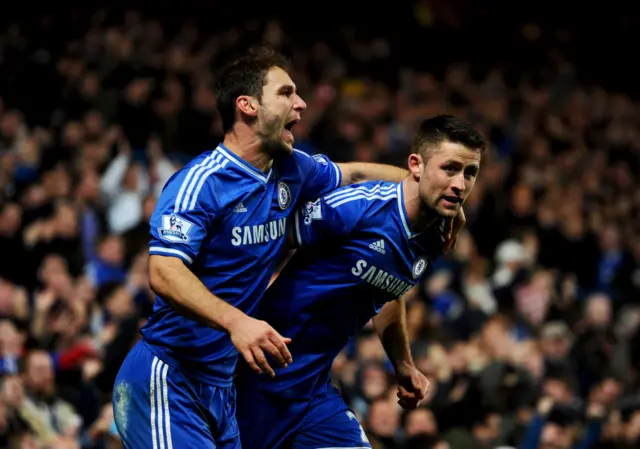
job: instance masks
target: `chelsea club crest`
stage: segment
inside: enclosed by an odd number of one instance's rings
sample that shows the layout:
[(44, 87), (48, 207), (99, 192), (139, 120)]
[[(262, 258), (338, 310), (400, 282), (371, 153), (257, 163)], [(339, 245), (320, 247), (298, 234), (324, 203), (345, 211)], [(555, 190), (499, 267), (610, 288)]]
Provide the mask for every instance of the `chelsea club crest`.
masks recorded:
[(291, 201), (291, 194), (288, 186), (284, 182), (280, 182), (278, 186), (278, 202), (281, 209), (284, 210), (290, 205)]
[(412, 272), (414, 279), (416, 279), (420, 277), (425, 270), (427, 266), (427, 261), (425, 257), (419, 257), (414, 263), (413, 267)]

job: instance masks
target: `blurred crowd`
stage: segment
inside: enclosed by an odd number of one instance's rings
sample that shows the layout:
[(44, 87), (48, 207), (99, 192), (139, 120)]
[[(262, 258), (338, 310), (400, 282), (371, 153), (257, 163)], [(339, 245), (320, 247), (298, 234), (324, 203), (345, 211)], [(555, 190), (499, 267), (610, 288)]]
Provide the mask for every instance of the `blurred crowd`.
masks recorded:
[[(135, 340), (153, 301), (147, 278), (147, 223), (163, 184), (190, 157), (216, 145), (222, 135), (211, 87), (212, 67), (231, 48), (259, 41), (281, 49), (293, 57), (293, 78), (309, 107), (295, 129), (297, 148), (311, 153), (322, 152), (337, 161), (376, 161), (404, 165), (414, 127), (424, 118), (444, 111), (471, 120), (490, 141), (475, 190), (465, 207), (468, 223), (455, 250), (440, 260), (423, 284), (424, 300), (408, 304), (408, 325), (416, 363), (431, 380), (430, 399), (416, 411), (403, 412), (396, 403), (393, 375), (376, 336), (369, 327), (335, 360), (334, 379), (365, 428), (375, 449), (481, 449), (515, 447), (525, 449), (640, 448), (640, 276), (639, 105), (628, 96), (584, 81), (570, 58), (554, 52), (541, 70), (508, 70), (498, 62), (479, 66), (457, 61), (429, 70), (428, 60), (391, 65), (397, 53), (391, 38), (359, 35), (347, 26), (323, 40), (296, 39), (279, 21), (249, 21), (238, 28), (209, 30), (190, 22), (174, 28), (131, 10), (114, 18), (102, 10), (68, 29), (48, 17), (30, 28), (13, 24), (0, 33), (0, 447), (15, 449), (103, 449), (120, 447), (109, 398), (117, 370)], [(415, 26), (459, 26), (443, 2), (420, 1), (414, 11)], [(535, 42), (542, 30), (531, 24), (521, 28), (522, 42)]]

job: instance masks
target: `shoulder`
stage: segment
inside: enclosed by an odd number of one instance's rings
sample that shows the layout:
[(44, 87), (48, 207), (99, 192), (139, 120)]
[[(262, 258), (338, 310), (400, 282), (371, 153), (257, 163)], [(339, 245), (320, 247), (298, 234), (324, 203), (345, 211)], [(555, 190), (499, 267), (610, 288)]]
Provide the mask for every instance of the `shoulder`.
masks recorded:
[(201, 154), (193, 159), (173, 175), (166, 184), (163, 190), (163, 195), (168, 195), (175, 200), (175, 207), (177, 211), (185, 211), (193, 209), (198, 202), (204, 200), (219, 204), (220, 198), (216, 198), (216, 192), (225, 192), (230, 189), (223, 189), (221, 185), (233, 180), (227, 176), (230, 172), (227, 167), (230, 161), (223, 153), (217, 150), (213, 150)]
[(293, 149), (293, 151), (288, 157), (289, 160), (294, 163), (300, 168), (306, 169), (319, 166), (324, 168), (332, 167), (334, 164), (328, 157), (322, 154), (317, 154), (311, 155), (303, 151), (297, 149)]
[(398, 184), (389, 182), (379, 181), (371, 181), (340, 187), (325, 195), (324, 200), (328, 207), (337, 207), (342, 205), (351, 203), (351, 206), (363, 208), (378, 208), (392, 202), (398, 198)]
[(191, 160), (171, 177), (168, 185), (179, 188), (182, 186), (196, 188), (199, 183), (211, 182), (217, 179), (221, 173), (226, 172), (225, 168), (230, 161), (222, 152), (217, 150), (204, 152)]
[(308, 162), (314, 161), (324, 160), (324, 158), (315, 156), (322, 156), (320, 155), (312, 155), (306, 152), (294, 148), (292, 154), (291, 152), (291, 156), (293, 156), (293, 159), (297, 161), (300, 160)]

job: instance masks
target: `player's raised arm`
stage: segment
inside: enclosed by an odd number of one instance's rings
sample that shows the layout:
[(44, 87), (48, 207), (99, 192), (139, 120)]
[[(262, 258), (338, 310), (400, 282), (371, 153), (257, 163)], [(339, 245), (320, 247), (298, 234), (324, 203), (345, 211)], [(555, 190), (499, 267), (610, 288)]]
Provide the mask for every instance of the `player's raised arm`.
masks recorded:
[(415, 409), (428, 393), (429, 381), (415, 366), (411, 352), (406, 320), (406, 300), (413, 298), (418, 298), (419, 290), (417, 284), (401, 298), (385, 304), (377, 315), (372, 319), (374, 326), (387, 355), (394, 367), (398, 384), (398, 392), (399, 404), (406, 409)]
[[(409, 171), (398, 167), (382, 164), (353, 162), (349, 163), (335, 163), (322, 154), (311, 156), (297, 150), (293, 152), (297, 159), (305, 180), (304, 192), (302, 196), (302, 200), (313, 200), (326, 194), (341, 186), (346, 186), (364, 181), (377, 180), (392, 182), (401, 182), (409, 175)], [(459, 233), (466, 222), (464, 214), (461, 208), (457, 217), (447, 219), (445, 252), (454, 247)]]
[(349, 163), (340, 163), (336, 164), (340, 170), (341, 174), (341, 185), (348, 185), (364, 181), (379, 180), (391, 182), (400, 182), (408, 176), (408, 170), (394, 166), (382, 164), (355, 162)]
[(311, 156), (295, 149), (294, 155), (302, 172), (301, 174), (305, 181), (302, 198), (306, 200), (313, 200), (341, 186), (345, 186), (360, 182), (378, 180), (392, 182), (400, 182), (409, 175), (408, 170), (389, 165), (357, 162), (349, 163), (334, 163), (327, 156), (319, 154)]

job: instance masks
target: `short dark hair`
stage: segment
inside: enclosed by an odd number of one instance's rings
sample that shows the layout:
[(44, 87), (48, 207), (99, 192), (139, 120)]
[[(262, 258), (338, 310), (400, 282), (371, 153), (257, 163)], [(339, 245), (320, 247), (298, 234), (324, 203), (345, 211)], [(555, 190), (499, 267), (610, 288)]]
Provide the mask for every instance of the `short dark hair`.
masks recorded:
[(450, 115), (437, 115), (437, 116), (424, 120), (420, 125), (418, 132), (413, 141), (411, 152), (414, 154), (420, 154), (426, 162), (429, 157), (431, 152), (436, 149), (438, 145), (444, 142), (458, 143), (468, 148), (482, 152), (486, 146), (486, 141), (480, 133), (469, 123)]
[(231, 130), (235, 122), (235, 107), (236, 99), (243, 94), (255, 97), (261, 102), (262, 91), (265, 84), (267, 72), (274, 67), (278, 67), (288, 72), (290, 62), (287, 58), (270, 47), (251, 47), (245, 54), (234, 58), (220, 69), (214, 81), (214, 92), (216, 99), (218, 111), (220, 115), (223, 130), (225, 134)]

